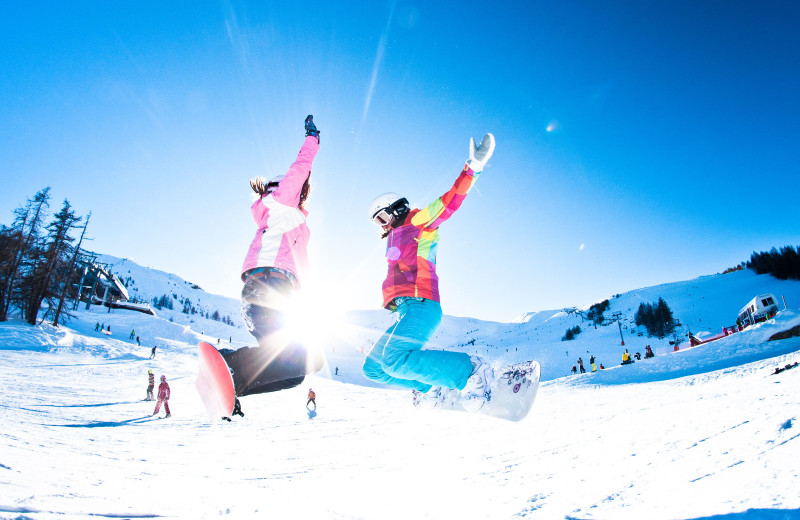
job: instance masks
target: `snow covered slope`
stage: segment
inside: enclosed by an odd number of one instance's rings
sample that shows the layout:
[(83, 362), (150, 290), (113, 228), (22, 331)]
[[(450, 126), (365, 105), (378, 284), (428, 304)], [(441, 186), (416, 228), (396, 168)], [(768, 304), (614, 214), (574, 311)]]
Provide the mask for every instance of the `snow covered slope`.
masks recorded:
[[(253, 344), (245, 329), (194, 315), (164, 309), (154, 317), (131, 311), (82, 308), (67, 327), (31, 326), (15, 321), (0, 324), (0, 369), (3, 391), (0, 437), (0, 518), (137, 518), (454, 519), (569, 518), (598, 519), (800, 518), (799, 473), (800, 367), (772, 375), (775, 369), (800, 360), (800, 337), (767, 342), (774, 333), (800, 325), (800, 284), (739, 272), (648, 288), (612, 297), (610, 311), (632, 316), (639, 304), (664, 297), (682, 323), (711, 332), (730, 324), (737, 310), (756, 293), (784, 294), (789, 307), (774, 319), (714, 342), (673, 352), (669, 343), (622, 329), (632, 353), (651, 343), (657, 357), (619, 367), (621, 349), (618, 325), (584, 328), (576, 341), (560, 342), (565, 330), (582, 321), (559, 310), (537, 313), (522, 323), (497, 323), (446, 316), (433, 346), (487, 353), (499, 361), (531, 357), (541, 361), (545, 380), (529, 417), (517, 424), (481, 416), (413, 409), (409, 392), (371, 387), (360, 374), (363, 353), (392, 321), (384, 311), (351, 312), (343, 316), (321, 316), (316, 336), (328, 359), (324, 369), (293, 390), (241, 399), (246, 416), (229, 423), (208, 420), (194, 389), (197, 340)], [(147, 299), (170, 291), (193, 302), (233, 313), (239, 302), (208, 295), (173, 276), (122, 264)], [(167, 376), (172, 388), (171, 419), (151, 418), (152, 402), (144, 402), (148, 368)], [(579, 355), (586, 361), (592, 352), (608, 369), (577, 376), (566, 376)], [(319, 409), (313, 414), (304, 407), (308, 386), (316, 390)], [(111, 327), (111, 337), (94, 330), (98, 322)], [(141, 346), (129, 338), (132, 329), (140, 336)], [(155, 360), (148, 359), (152, 345), (159, 346)]]

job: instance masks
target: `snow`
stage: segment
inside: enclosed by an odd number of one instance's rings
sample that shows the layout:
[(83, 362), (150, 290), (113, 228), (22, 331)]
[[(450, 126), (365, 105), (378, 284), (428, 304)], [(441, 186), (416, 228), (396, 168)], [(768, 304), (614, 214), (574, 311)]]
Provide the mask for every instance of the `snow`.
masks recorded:
[[(16, 320), (0, 324), (2, 391), (0, 443), (0, 518), (51, 519), (101, 517), (123, 518), (476, 519), (546, 518), (599, 519), (800, 518), (800, 367), (773, 375), (774, 369), (800, 360), (800, 337), (768, 342), (769, 336), (800, 324), (800, 285), (742, 271), (646, 288), (612, 297), (609, 312), (622, 312), (624, 348), (617, 324), (595, 328), (561, 309), (530, 313), (513, 324), (446, 316), (432, 346), (487, 354), (498, 363), (533, 358), (542, 363), (543, 381), (531, 414), (519, 424), (467, 413), (414, 409), (409, 393), (370, 383), (360, 373), (363, 353), (392, 321), (383, 311), (359, 311), (325, 322), (321, 335), (328, 364), (297, 389), (242, 398), (244, 416), (231, 422), (209, 421), (194, 388), (197, 340), (253, 344), (245, 329), (164, 308), (155, 317), (132, 311), (82, 307), (67, 327), (29, 326)], [(639, 304), (663, 297), (683, 324), (712, 335), (733, 324), (738, 309), (758, 292), (785, 297), (788, 306), (774, 319), (701, 346), (674, 351), (669, 340), (640, 336), (630, 321)], [(170, 293), (234, 318), (238, 301), (204, 293), (178, 277), (112, 258), (121, 279), (131, 275), (142, 300)], [(154, 402), (143, 402), (148, 368), (167, 376), (172, 389), (171, 419), (151, 418)], [(657, 357), (620, 367), (622, 349), (644, 352), (646, 343), (652, 345)], [(571, 377), (570, 369), (580, 355), (587, 366), (592, 353), (607, 369)], [(304, 407), (308, 387), (315, 388), (319, 409), (313, 414)], [(584, 330), (575, 341), (561, 342), (565, 330), (577, 324)], [(111, 337), (94, 331), (96, 322), (112, 327)], [(134, 328), (143, 345), (127, 338)], [(152, 345), (159, 346), (155, 360), (148, 359)]]

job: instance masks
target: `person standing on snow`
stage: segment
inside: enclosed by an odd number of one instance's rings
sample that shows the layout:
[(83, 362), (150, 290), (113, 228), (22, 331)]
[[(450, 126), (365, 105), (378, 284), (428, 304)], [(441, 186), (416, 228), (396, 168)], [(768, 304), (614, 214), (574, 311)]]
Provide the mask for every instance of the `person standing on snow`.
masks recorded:
[(309, 388), (308, 395), (308, 400), (306, 406), (307, 408), (309, 404), (314, 403), (314, 407), (315, 411), (317, 406), (315, 401), (316, 395), (312, 388)]
[(236, 396), (241, 396), (281, 390), (297, 386), (304, 380), (306, 374), (318, 371), (322, 365), (322, 358), (310, 355), (307, 347), (280, 333), (284, 330), (286, 304), (301, 284), (307, 269), (308, 259), (307, 246), (310, 234), (306, 221), (308, 213), (305, 208), (310, 189), (310, 175), (313, 162), (319, 149), (319, 132), (311, 116), (305, 119), (305, 138), (296, 160), (285, 174), (266, 181), (262, 178), (253, 178), (249, 183), (258, 198), (251, 207), (251, 212), (258, 229), (245, 258), (241, 276), (244, 283), (241, 295), (242, 317), (249, 331), (258, 341), (258, 347), (243, 347), (237, 350), (219, 349), (232, 373)]
[(396, 321), (374, 345), (363, 363), (363, 372), (367, 378), (383, 383), (412, 389), (415, 399), (438, 400), (451, 389), (461, 392), (462, 399), (471, 403), (470, 408), (480, 408), (489, 399), (495, 371), (482, 358), (459, 352), (423, 349), (440, 324), (442, 317), (436, 269), (436, 255), (439, 239), (439, 226), (459, 208), (494, 151), (495, 143), (493, 135), (487, 132), (478, 148), (471, 137), (469, 158), (451, 189), (423, 209), (411, 209), (407, 199), (395, 193), (386, 193), (376, 198), (369, 207), (369, 219), (381, 228), (381, 238), (387, 239), (386, 254), (388, 273), (382, 285), (384, 308), (396, 314)]
[(168, 402), (170, 397), (170, 388), (166, 380), (165, 375), (161, 375), (160, 379), (161, 381), (159, 386), (157, 395), (158, 399), (153, 415), (154, 416), (158, 414), (160, 410), (161, 405), (163, 402), (166, 413), (165, 418), (171, 417), (171, 414)]
[(154, 375), (152, 369), (148, 369), (148, 379), (147, 394), (146, 401), (150, 401), (154, 400), (153, 392), (154, 388)]

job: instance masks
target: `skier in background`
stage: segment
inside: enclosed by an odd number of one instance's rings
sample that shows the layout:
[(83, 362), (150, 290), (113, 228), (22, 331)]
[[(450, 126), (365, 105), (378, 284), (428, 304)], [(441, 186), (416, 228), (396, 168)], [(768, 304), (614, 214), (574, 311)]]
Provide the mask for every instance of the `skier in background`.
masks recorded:
[(148, 369), (148, 379), (147, 394), (146, 401), (150, 401), (154, 400), (153, 392), (154, 388), (154, 375), (152, 369)]
[(295, 161), (285, 174), (266, 181), (262, 178), (251, 179), (250, 185), (258, 198), (250, 208), (257, 230), (245, 258), (241, 276), (244, 283), (241, 296), (242, 316), (249, 331), (258, 341), (257, 348), (243, 347), (237, 350), (219, 349), (232, 372), (236, 395), (241, 396), (281, 390), (299, 385), (307, 374), (318, 371), (322, 365), (322, 357), (310, 355), (306, 347), (284, 333), (286, 303), (301, 286), (308, 264), (307, 246), (310, 232), (306, 224), (307, 213), (305, 206), (310, 190), (310, 177), (312, 164), (319, 149), (319, 133), (312, 116), (308, 115), (304, 123), (306, 136)]
[(444, 393), (454, 389), (461, 392), (462, 398), (472, 403), (469, 407), (480, 407), (490, 399), (491, 385), (494, 379), (494, 370), (482, 358), (461, 352), (438, 350), (425, 350), (424, 347), (440, 324), (442, 317), (436, 269), (436, 254), (439, 238), (439, 226), (459, 208), (493, 153), (495, 144), (493, 135), (487, 132), (478, 148), (471, 137), (469, 158), (451, 189), (423, 209), (411, 209), (407, 199), (395, 193), (386, 193), (376, 198), (369, 207), (369, 219), (381, 229), (381, 238), (387, 239), (386, 259), (388, 263), (388, 274), (382, 286), (384, 308), (396, 314), (396, 321), (374, 345), (365, 359), (362, 372), (370, 379), (391, 385), (412, 389), (414, 399), (439, 400)]
[(151, 352), (150, 359), (154, 359), (156, 354), (156, 346), (153, 346), (151, 350)]
[(154, 416), (158, 414), (160, 410), (161, 405), (163, 402), (166, 413), (165, 418), (171, 417), (171, 414), (168, 402), (170, 397), (170, 388), (166, 380), (165, 375), (161, 375), (160, 379), (161, 381), (159, 386), (157, 395), (158, 399), (153, 415)]
[(316, 395), (312, 388), (309, 388), (308, 395), (308, 400), (306, 406), (307, 408), (309, 404), (314, 403), (314, 407), (315, 411), (317, 406), (316, 404), (316, 400), (315, 402)]

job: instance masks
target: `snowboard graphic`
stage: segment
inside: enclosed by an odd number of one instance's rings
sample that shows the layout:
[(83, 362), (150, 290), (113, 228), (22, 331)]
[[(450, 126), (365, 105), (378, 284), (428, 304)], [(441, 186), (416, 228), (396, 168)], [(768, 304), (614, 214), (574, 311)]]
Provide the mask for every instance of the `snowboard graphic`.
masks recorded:
[(459, 390), (443, 390), (438, 400), (426, 399), (418, 392), (414, 392), (414, 405), (420, 408), (433, 408), (445, 410), (465, 411), (487, 415), (511, 421), (520, 421), (526, 417), (535, 399), (538, 389), (540, 374), (540, 366), (536, 360), (503, 366), (495, 371), (495, 382), (492, 387), (491, 400), (485, 403), (476, 410), (472, 409), (479, 403), (463, 401)]
[(232, 415), (235, 402), (235, 391), (232, 377), (228, 367), (222, 356), (210, 343), (200, 342), (198, 348), (199, 373), (195, 385), (206, 408), (210, 417), (215, 420)]

